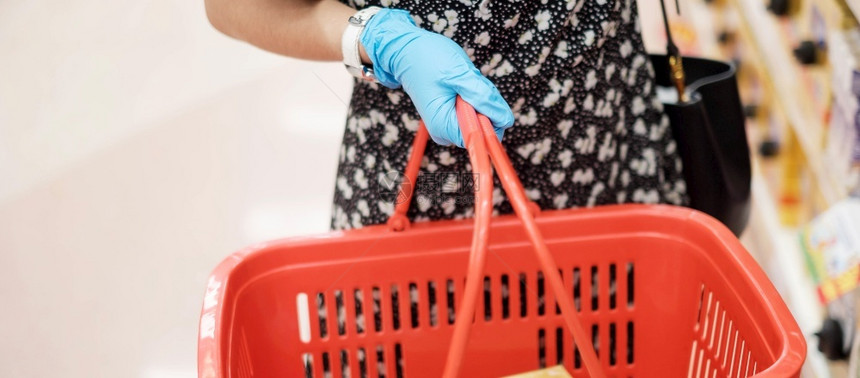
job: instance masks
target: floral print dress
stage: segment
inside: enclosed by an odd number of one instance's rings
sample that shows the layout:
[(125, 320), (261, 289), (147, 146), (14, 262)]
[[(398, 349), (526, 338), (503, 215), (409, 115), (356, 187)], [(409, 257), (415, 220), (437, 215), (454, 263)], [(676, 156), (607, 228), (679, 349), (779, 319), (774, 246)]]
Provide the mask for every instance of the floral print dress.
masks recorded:
[[(515, 125), (506, 131), (503, 142), (530, 199), (538, 203), (543, 210), (632, 202), (686, 204), (687, 199), (681, 164), (668, 121), (657, 98), (653, 71), (642, 44), (635, 0), (423, 0), (347, 0), (348, 5), (359, 8), (375, 5), (409, 10), (418, 26), (445, 35), (461, 45), (481, 72), (493, 82), (514, 111)], [(406, 93), (356, 79), (339, 158), (331, 225), (333, 229), (347, 229), (385, 222), (394, 209), (397, 192), (391, 188), (391, 179), (404, 170), (420, 117)], [(409, 216), (414, 221), (465, 218), (473, 214), (470, 167), (465, 149), (438, 145), (430, 141), (425, 152)], [(495, 177), (494, 213), (508, 213), (513, 210)]]

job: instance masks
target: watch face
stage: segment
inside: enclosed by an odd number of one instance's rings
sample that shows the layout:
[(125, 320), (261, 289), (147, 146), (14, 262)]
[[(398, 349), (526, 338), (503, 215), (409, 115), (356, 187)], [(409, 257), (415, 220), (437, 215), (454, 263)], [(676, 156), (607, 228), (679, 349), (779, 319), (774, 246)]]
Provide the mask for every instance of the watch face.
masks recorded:
[(359, 12), (350, 17), (349, 22), (356, 25), (363, 25), (368, 19), (364, 13), (363, 12)]
[(358, 12), (349, 18), (349, 23), (357, 25), (364, 25), (379, 9), (375, 7), (369, 7), (371, 8), (364, 9)]

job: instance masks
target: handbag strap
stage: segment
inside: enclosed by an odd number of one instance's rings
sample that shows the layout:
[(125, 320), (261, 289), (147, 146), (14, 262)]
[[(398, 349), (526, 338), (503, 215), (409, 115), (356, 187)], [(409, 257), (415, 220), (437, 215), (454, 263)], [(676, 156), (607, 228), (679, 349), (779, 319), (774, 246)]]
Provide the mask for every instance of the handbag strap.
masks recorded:
[[(685, 82), (685, 75), (683, 67), (681, 54), (672, 37), (665, 5), (665, 0), (660, 0), (661, 10), (667, 40), (667, 44), (666, 48), (670, 73), (670, 77), (674, 84), (678, 94), (678, 102), (681, 103), (688, 101), (688, 97), (686, 93)], [(680, 14), (679, 0), (675, 0), (676, 11)]]

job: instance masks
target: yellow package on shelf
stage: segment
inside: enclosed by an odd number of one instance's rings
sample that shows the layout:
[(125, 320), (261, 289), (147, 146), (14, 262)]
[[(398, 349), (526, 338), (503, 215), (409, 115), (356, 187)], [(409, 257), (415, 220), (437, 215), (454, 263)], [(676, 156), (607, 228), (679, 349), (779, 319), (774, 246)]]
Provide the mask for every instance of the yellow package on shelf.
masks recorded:
[(568, 378), (572, 377), (563, 366), (557, 365), (557, 366), (520, 374), (512, 375), (503, 378), (550, 378), (548, 377), (557, 378)]
[(806, 219), (808, 203), (803, 203), (802, 199), (806, 197), (804, 181), (804, 161), (802, 152), (794, 134), (790, 134), (785, 136), (782, 141), (782, 152), (780, 155), (780, 181), (778, 197), (779, 203), (779, 216), (781, 223), (785, 226), (793, 227), (798, 225)]

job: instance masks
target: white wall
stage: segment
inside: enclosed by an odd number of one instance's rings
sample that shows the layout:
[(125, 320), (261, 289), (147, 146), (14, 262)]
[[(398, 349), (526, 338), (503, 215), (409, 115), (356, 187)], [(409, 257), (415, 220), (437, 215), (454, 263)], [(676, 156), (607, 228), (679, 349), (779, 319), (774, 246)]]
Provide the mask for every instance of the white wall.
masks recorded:
[(208, 26), (201, 1), (80, 1), (62, 2), (8, 0), (0, 3), (0, 304), (0, 377), (196, 377), (196, 338), (199, 312), (208, 273), (223, 257), (245, 245), (276, 237), (326, 231), (333, 188), (334, 172), (351, 82), (340, 64), (303, 63), (269, 54), (222, 36)]

